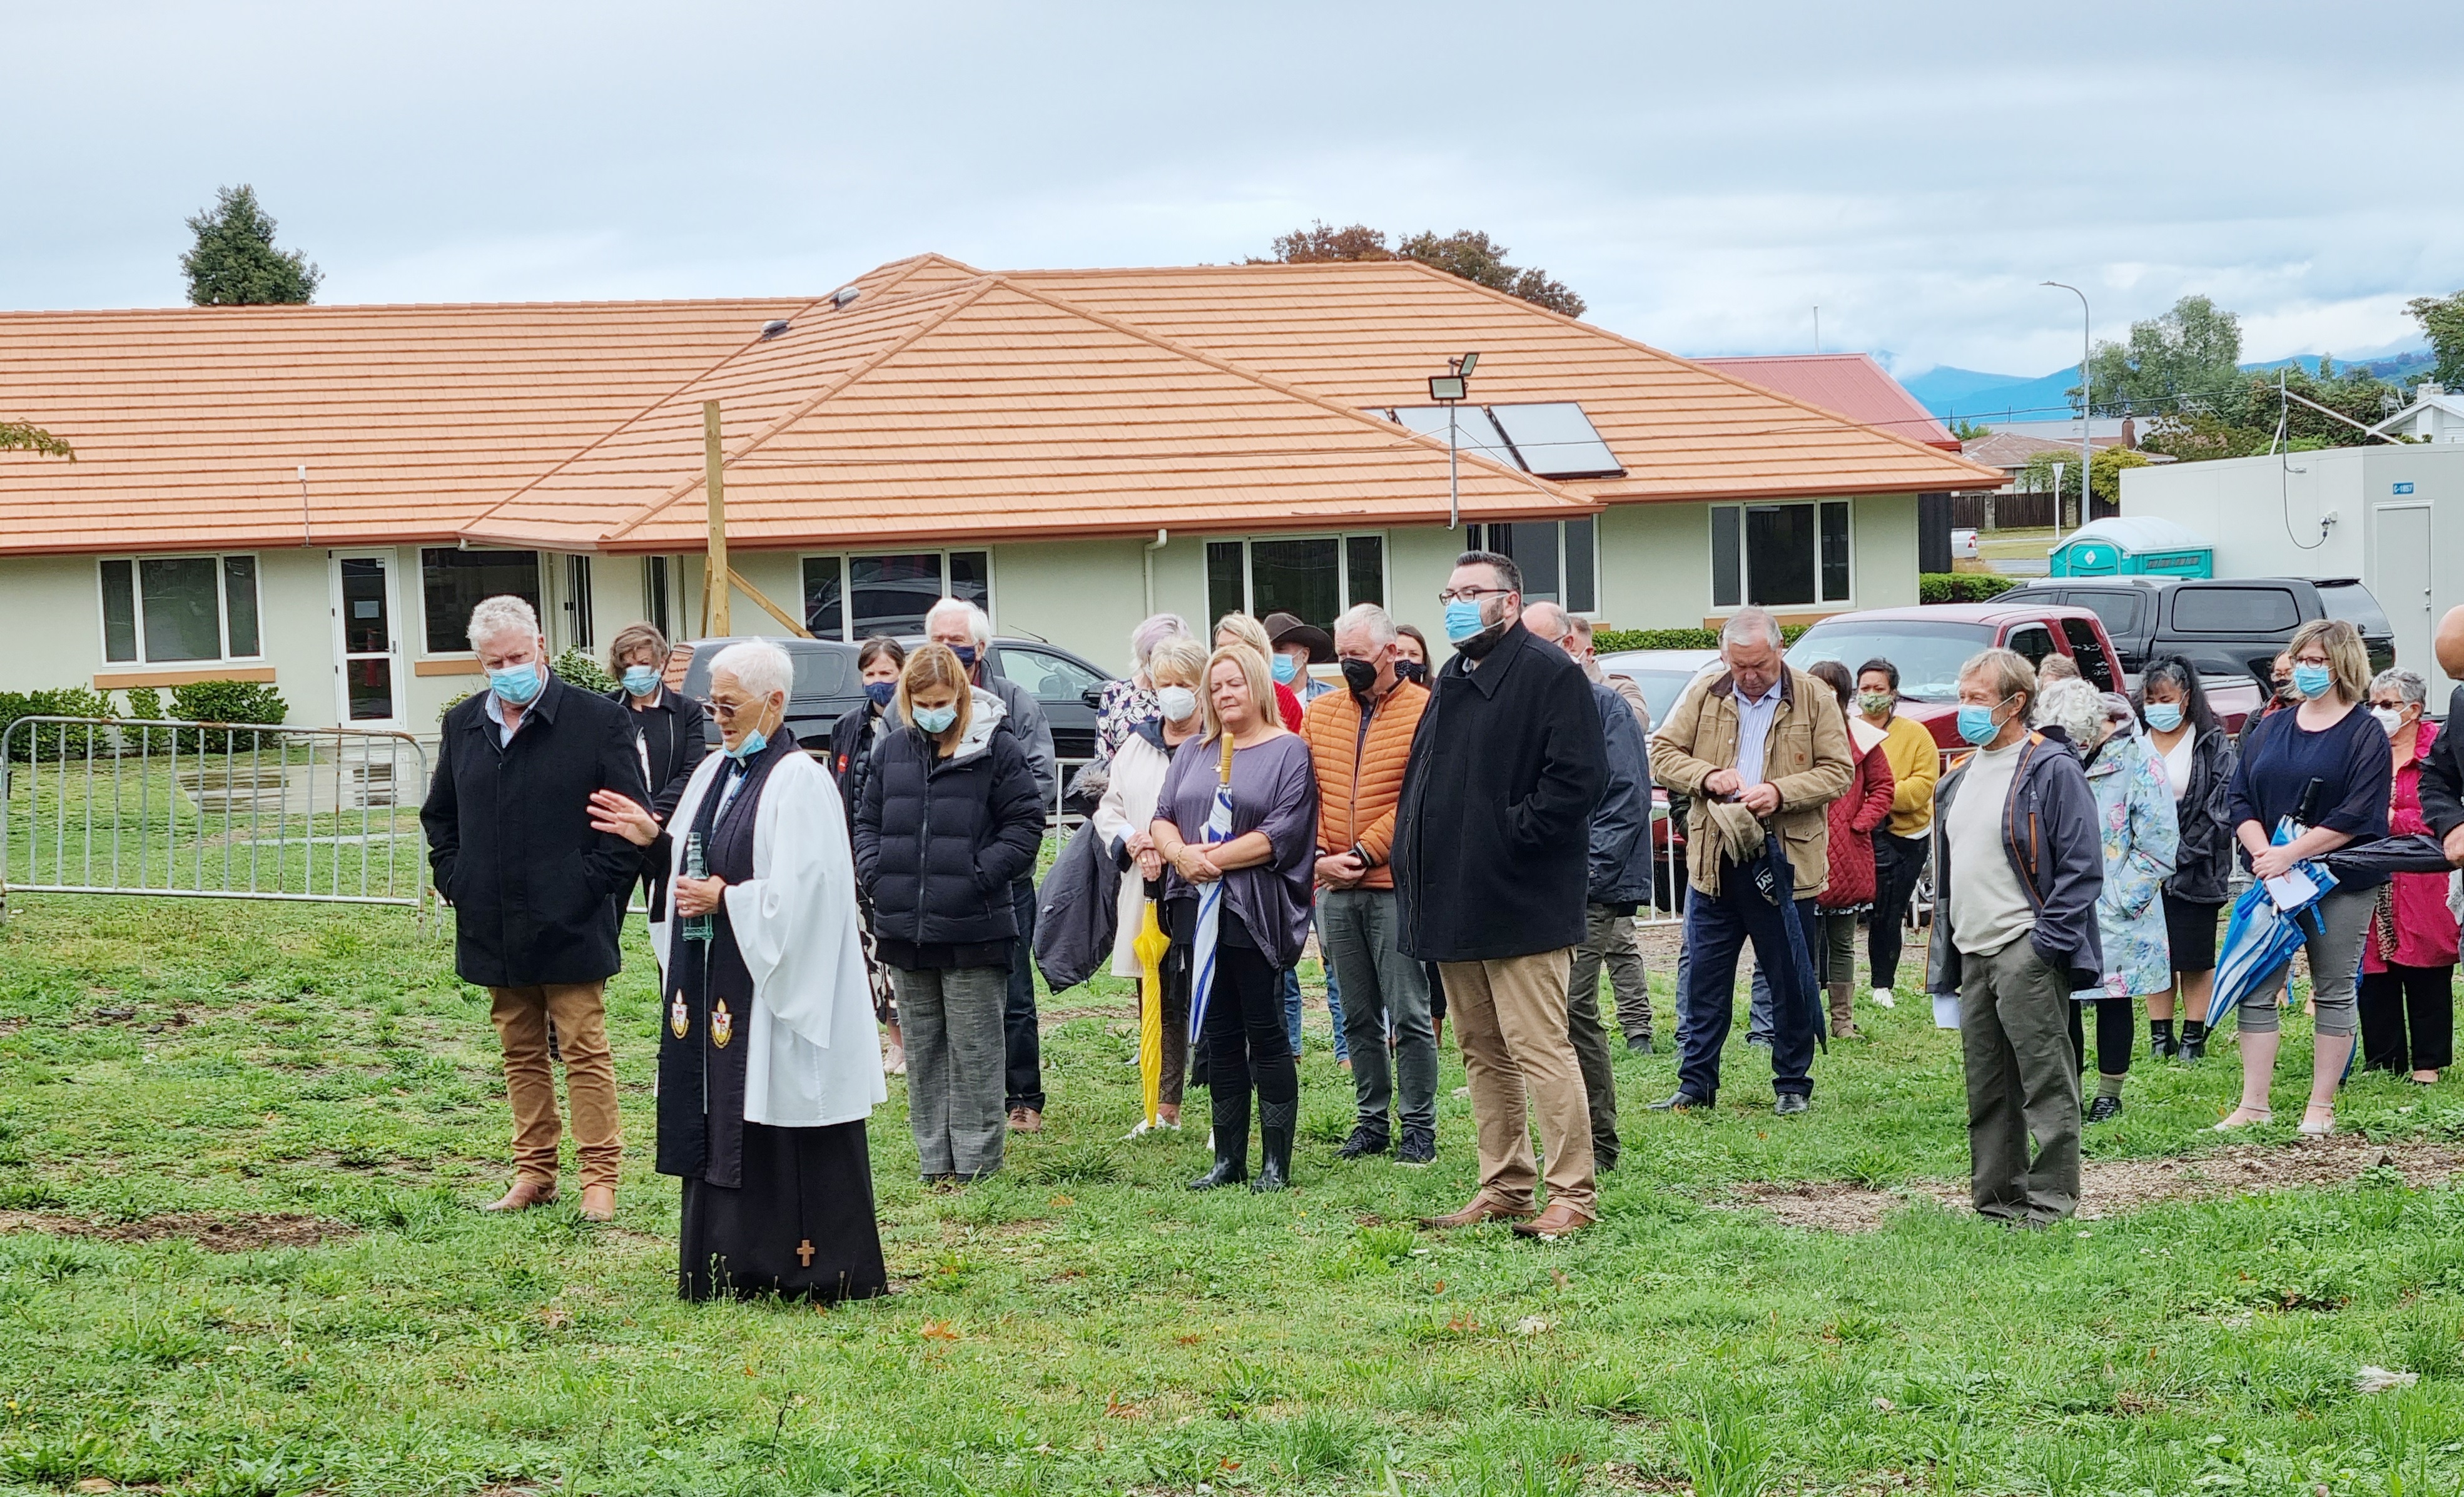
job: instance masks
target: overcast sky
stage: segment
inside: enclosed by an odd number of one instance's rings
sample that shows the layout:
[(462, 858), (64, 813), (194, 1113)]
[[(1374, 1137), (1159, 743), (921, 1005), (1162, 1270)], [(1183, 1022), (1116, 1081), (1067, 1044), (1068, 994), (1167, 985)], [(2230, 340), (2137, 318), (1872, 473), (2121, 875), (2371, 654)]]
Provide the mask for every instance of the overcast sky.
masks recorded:
[(2315, 7), (2254, 0), (2026, 8), (1892, 4), (1299, 5), (671, 4), (117, 5), (11, 6), (11, 68), (0, 100), (10, 182), (0, 204), (0, 306), (152, 306), (180, 300), (184, 222), (224, 184), (248, 182), (325, 275), (323, 302), (820, 294), (877, 262), (932, 249), (987, 268), (1233, 260), (1313, 217), (1397, 230), (1482, 228), (1587, 297), (1593, 321), (1683, 353), (1807, 349), (1818, 303), (1824, 347), (1886, 350), (1903, 375), (1939, 363), (2034, 375), (2079, 357), (2079, 304), (2044, 278), (2085, 287), (2102, 338), (2197, 291), (2242, 314), (2249, 359), (2417, 342), (2403, 299), (2464, 287), (2464, 154), (2434, 135), (2461, 93), (2453, 48), (2413, 31), (2423, 11), (2344, 26)]

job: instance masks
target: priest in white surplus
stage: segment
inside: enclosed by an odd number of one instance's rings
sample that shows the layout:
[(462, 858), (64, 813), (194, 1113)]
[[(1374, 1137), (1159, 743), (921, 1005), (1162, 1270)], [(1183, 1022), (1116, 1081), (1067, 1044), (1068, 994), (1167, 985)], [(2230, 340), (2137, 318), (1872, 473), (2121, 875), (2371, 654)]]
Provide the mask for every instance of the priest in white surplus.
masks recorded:
[(868, 1298), (887, 1291), (865, 1131), (870, 1109), (887, 1098), (859, 931), (854, 871), (846, 817), (833, 782), (782, 724), (793, 666), (779, 646), (750, 641), (727, 648), (714, 662), (709, 701), (724, 748), (702, 760), (664, 830), (639, 805), (608, 792), (593, 798), (594, 824), (662, 854), (671, 873), (669, 917), (651, 929), (662, 970), (657, 1170), (684, 1178), (678, 1293), (694, 1301), (724, 1294), (826, 1299)]

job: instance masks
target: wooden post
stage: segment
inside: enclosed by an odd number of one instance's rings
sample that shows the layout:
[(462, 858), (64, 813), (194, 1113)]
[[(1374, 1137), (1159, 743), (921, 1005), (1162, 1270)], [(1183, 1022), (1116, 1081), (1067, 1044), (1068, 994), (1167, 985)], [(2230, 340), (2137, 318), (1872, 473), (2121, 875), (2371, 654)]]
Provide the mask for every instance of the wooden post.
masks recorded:
[(708, 526), (705, 611), (706, 634), (711, 637), (725, 637), (732, 633), (730, 611), (732, 574), (728, 558), (722, 456), (720, 402), (714, 400), (704, 403), (706, 455), (706, 492)]

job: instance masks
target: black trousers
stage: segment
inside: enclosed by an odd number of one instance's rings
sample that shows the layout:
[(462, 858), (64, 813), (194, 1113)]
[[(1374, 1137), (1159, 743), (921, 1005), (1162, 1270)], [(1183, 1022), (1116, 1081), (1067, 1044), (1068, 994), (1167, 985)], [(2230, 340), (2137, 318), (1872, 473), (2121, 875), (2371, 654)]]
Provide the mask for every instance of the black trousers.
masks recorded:
[(1005, 1109), (1027, 1108), (1041, 1112), (1045, 1108), (1045, 1095), (1041, 1083), (1040, 1022), (1036, 1003), (1032, 952), (1037, 908), (1036, 889), (1032, 877), (1023, 877), (1013, 884), (1013, 902), (1018, 934), (1004, 1002)]
[(2094, 1008), (2096, 1016), (2097, 1064), (2100, 1074), (2120, 1075), (2128, 1073), (2135, 1038), (2133, 999), (2123, 997), (2072, 1002), (2069, 1022), (2070, 1038), (2082, 1074), (2086, 1065), (2084, 1027), (2080, 1009)]
[(1290, 1102), (1297, 1098), (1297, 1072), (1284, 1018), (1283, 975), (1261, 951), (1223, 942), (1217, 947), (1215, 979), (1203, 1024), (1210, 1087), (1217, 1097), (1237, 1097), (1254, 1086), (1261, 1103)]
[[(1909, 900), (1924, 870), (1930, 847), (1930, 835), (1903, 839), (1880, 830), (1873, 837), (1877, 866), (1877, 897), (1870, 918), (1869, 950), (1874, 988), (1894, 988), (1903, 947), (1903, 923)], [(1832, 974), (1835, 981), (1847, 974)]]
[(2386, 971), (2363, 974), (2357, 993), (2365, 1067), (2396, 1072), (2444, 1068), (2453, 1064), (2453, 1009), (2452, 988), (2454, 966), (2419, 967), (2389, 964)]

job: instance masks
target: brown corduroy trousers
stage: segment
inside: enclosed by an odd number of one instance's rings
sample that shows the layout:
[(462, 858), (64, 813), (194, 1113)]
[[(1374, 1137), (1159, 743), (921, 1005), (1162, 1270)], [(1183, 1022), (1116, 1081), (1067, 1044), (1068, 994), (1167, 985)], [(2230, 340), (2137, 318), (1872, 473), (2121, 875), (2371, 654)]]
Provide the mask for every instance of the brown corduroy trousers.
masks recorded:
[(514, 1124), (514, 1151), (519, 1178), (554, 1188), (559, 1178), (560, 1117), (550, 1057), (549, 1024), (553, 1020), (558, 1050), (564, 1063), (577, 1156), (583, 1186), (618, 1184), (621, 1154), (616, 1086), (604, 1009), (604, 982), (491, 988), (493, 1023), (499, 1036)]

